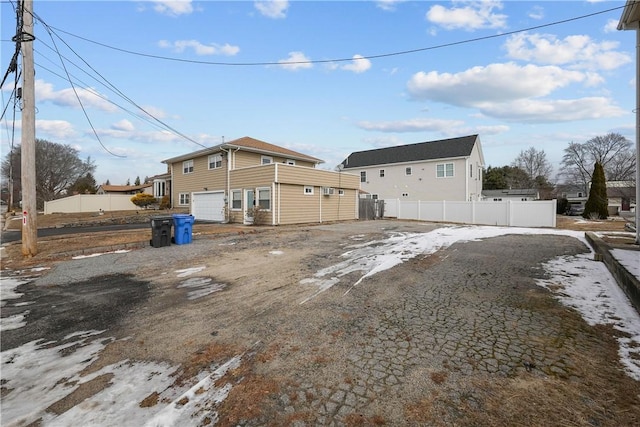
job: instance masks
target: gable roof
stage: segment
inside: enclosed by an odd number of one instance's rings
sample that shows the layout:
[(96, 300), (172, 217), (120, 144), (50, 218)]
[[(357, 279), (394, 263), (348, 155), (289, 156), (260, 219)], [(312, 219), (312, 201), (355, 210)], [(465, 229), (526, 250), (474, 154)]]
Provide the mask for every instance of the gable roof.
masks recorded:
[(344, 168), (351, 168), (378, 165), (421, 161), (448, 158), (469, 157), (478, 139), (478, 134), (461, 137), (431, 141), (391, 147), (355, 152), (349, 155), (341, 164)]
[(277, 155), (295, 160), (307, 161), (318, 164), (324, 162), (323, 160), (282, 147), (246, 136), (219, 145), (164, 160), (162, 162), (168, 164), (191, 159), (219, 152), (225, 150), (232, 150), (239, 149), (247, 151), (270, 155)]

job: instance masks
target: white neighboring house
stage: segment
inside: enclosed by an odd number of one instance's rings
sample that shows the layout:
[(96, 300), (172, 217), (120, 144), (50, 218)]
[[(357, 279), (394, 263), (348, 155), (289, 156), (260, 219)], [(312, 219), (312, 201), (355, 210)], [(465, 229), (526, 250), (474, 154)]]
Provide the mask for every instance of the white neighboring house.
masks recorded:
[(482, 201), (482, 173), (484, 161), (479, 135), (471, 135), (462, 137), (425, 142), (357, 152), (350, 154), (337, 168), (360, 175), (361, 190), (369, 197), (380, 199), (398, 199), (402, 201)]
[(534, 189), (502, 189), (498, 190), (482, 190), (483, 200), (488, 201), (528, 201), (539, 200), (540, 198), (538, 190)]

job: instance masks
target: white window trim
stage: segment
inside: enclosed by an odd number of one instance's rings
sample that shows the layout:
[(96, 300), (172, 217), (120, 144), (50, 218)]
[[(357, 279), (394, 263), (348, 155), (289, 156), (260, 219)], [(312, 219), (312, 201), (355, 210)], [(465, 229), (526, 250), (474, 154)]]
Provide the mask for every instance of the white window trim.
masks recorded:
[(360, 171), (360, 183), (367, 182), (367, 172), (365, 171)]
[(263, 156), (265, 155), (261, 156), (261, 165), (273, 164), (273, 157), (269, 156)]
[(184, 161), (183, 160), (182, 166), (182, 170), (183, 174), (188, 174), (193, 173), (194, 169), (194, 160), (192, 159)]
[(385, 169), (380, 169), (379, 172), (379, 176), (380, 178), (384, 178), (385, 176)]
[[(234, 189), (232, 190), (231, 191), (231, 200), (230, 209), (233, 211), (242, 211), (243, 197), (243, 193), (242, 189)], [(235, 193), (239, 193), (240, 195), (240, 207), (238, 208), (234, 208), (233, 205), (233, 200), (234, 202), (233, 195)]]
[[(222, 168), (222, 155), (220, 154), (213, 154), (208, 156), (208, 168), (209, 170), (218, 169)], [(214, 165), (212, 168), (212, 159), (214, 159)], [(215, 164), (219, 162), (221, 166), (216, 166)]]
[[(309, 195), (307, 196), (314, 195), (314, 186), (304, 186), (303, 193), (305, 195)], [(309, 190), (311, 191), (306, 191)]]
[[(180, 194), (179, 192), (178, 205), (181, 206), (189, 206), (190, 204), (190, 193), (188, 192), (181, 192)], [(184, 199), (187, 199), (186, 204), (184, 200)]]
[(410, 167), (405, 167), (405, 176), (411, 176), (412, 174), (412, 167), (408, 166)]
[(345, 194), (345, 193), (344, 189), (338, 189), (338, 195), (340, 196), (344, 196)]
[(255, 189), (255, 202), (256, 206), (260, 206), (260, 191), (264, 191), (265, 190), (269, 192), (269, 209), (265, 209), (261, 207), (260, 209), (266, 211), (270, 213), (273, 200), (272, 201), (273, 196), (272, 194), (271, 187), (259, 187)]
[(296, 161), (292, 159), (286, 159), (284, 162), (285, 164), (290, 165), (296, 165)]
[[(439, 179), (451, 178), (455, 177), (455, 166), (453, 162), (448, 162), (446, 163), (440, 163), (436, 165), (436, 178)], [(451, 165), (452, 167), (451, 175), (447, 175), (447, 165)], [(443, 175), (439, 177), (438, 166), (442, 166), (443, 168)]]

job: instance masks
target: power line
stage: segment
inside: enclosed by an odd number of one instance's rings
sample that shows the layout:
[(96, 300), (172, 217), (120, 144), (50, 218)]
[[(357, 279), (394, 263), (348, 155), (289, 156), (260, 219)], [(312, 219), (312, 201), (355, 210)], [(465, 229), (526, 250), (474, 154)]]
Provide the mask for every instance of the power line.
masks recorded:
[[(349, 62), (354, 61), (354, 57), (319, 60), (295, 61), (239, 62), (228, 62), (208, 61), (184, 59), (137, 52), (126, 49), (113, 46), (77, 35), (55, 27), (50, 27), (57, 31), (93, 44), (109, 49), (124, 53), (138, 56), (170, 61), (198, 64), (206, 65), (227, 66), (260, 66), (312, 64), (343, 62)], [(485, 36), (425, 47), (380, 54), (364, 55), (357, 59), (377, 59), (411, 54), (444, 48), (498, 38), (525, 32), (563, 24), (589, 18), (622, 9), (626, 6), (623, 5), (608, 9), (558, 21), (492, 35)]]

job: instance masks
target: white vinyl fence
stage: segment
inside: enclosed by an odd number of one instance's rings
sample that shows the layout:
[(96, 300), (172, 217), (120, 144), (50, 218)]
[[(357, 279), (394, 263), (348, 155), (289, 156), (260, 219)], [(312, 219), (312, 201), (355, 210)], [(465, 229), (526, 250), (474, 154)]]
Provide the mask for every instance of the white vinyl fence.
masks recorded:
[(470, 202), (452, 201), (402, 201), (398, 199), (385, 199), (384, 216), (405, 219), (440, 222), (519, 227), (556, 227), (556, 200), (520, 201), (474, 201)]
[(93, 194), (86, 194), (84, 195), (77, 195), (45, 202), (44, 211), (45, 214), (59, 213), (74, 213), (107, 211), (134, 210), (141, 209), (131, 202), (132, 194), (125, 195), (119, 194), (105, 194), (101, 195)]

